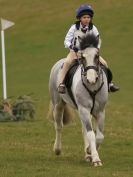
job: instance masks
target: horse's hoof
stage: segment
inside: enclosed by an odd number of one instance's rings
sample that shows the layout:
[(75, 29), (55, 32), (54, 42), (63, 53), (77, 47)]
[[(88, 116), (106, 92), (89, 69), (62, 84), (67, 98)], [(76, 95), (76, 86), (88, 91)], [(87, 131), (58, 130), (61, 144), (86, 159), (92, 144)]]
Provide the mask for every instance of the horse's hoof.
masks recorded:
[(86, 155), (85, 157), (85, 161), (88, 162), (92, 162), (92, 158), (91, 155)]
[(61, 154), (61, 150), (60, 149), (56, 149), (54, 150), (56, 155), (60, 155)]
[(92, 162), (92, 166), (97, 167), (98, 167), (102, 166), (102, 162), (100, 161), (95, 161), (97, 162)]

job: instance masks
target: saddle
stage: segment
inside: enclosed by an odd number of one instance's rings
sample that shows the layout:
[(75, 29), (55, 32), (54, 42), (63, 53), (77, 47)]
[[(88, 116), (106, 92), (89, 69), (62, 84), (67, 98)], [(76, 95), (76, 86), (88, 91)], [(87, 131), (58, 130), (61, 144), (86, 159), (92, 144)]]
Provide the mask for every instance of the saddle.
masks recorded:
[(74, 75), (79, 65), (79, 64), (78, 60), (75, 60), (74, 63), (73, 62), (69, 69), (67, 73), (64, 81), (67, 88), (67, 89), (71, 88), (72, 83)]
[[(64, 82), (67, 88), (68, 89), (72, 88), (71, 87), (74, 75), (79, 65), (79, 61), (77, 60), (74, 61), (74, 62), (70, 67), (65, 77)], [(100, 66), (105, 73), (107, 78), (108, 83), (110, 83), (112, 81), (113, 77), (111, 70), (103, 65), (104, 64), (100, 63)]]

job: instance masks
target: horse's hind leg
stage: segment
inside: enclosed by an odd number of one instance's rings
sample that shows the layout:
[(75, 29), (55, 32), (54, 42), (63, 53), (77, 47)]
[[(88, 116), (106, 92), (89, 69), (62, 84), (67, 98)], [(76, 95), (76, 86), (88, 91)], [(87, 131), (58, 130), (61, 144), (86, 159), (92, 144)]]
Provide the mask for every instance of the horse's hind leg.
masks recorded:
[(61, 151), (61, 130), (63, 126), (63, 118), (64, 106), (63, 102), (61, 102), (55, 105), (53, 114), (54, 116), (54, 123), (55, 127), (56, 135), (54, 146), (54, 151), (56, 155), (60, 155)]

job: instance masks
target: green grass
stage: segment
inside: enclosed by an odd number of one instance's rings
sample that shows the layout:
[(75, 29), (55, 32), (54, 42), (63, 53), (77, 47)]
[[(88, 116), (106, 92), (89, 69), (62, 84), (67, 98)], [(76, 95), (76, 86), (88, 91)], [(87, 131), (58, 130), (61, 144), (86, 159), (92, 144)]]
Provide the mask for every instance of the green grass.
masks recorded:
[[(17, 96), (30, 93), (34, 93), (33, 97), (37, 99), (36, 106), (36, 117), (34, 121), (12, 122), (0, 123), (0, 177), (82, 177), (133, 177), (133, 151), (132, 118), (133, 96), (132, 92), (133, 86), (133, 73), (132, 68), (133, 62), (132, 37), (133, 25), (132, 21), (133, 15), (133, 4), (132, 0), (103, 0), (95, 1), (89, 0), (95, 9), (95, 14), (94, 22), (99, 29), (103, 43), (102, 42), (101, 55), (106, 59), (114, 74), (114, 81), (117, 82), (121, 89), (119, 93), (114, 94), (110, 94), (106, 111), (105, 132), (105, 139), (100, 151), (100, 156), (104, 164), (102, 168), (93, 168), (84, 161), (83, 143), (80, 122), (78, 118), (71, 124), (63, 129), (62, 141), (63, 145), (62, 154), (60, 157), (56, 157), (52, 151), (55, 133), (53, 125), (46, 119), (48, 108), (49, 99), (48, 90), (48, 80), (51, 67), (58, 59), (64, 57), (68, 52), (63, 45), (64, 37), (69, 27), (74, 20), (75, 10), (82, 2), (79, 0), (68, 1), (60, 0), (44, 0), (13, 0), (9, 1), (5, 0), (0, 0), (0, 17), (10, 20), (15, 22), (15, 26), (5, 31), (7, 74), (8, 96)], [(2, 98), (2, 76), (0, 76), (0, 95)]]

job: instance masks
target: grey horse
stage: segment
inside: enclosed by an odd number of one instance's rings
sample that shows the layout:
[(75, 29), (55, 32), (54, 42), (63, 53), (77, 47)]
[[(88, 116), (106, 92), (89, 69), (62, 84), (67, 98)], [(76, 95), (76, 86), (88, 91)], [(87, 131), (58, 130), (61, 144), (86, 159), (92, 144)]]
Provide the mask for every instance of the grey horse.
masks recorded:
[[(78, 111), (82, 126), (82, 129), (85, 147), (85, 160), (91, 162), (93, 166), (103, 166), (99, 156), (98, 151), (99, 146), (102, 142), (104, 138), (103, 132), (104, 128), (105, 110), (105, 106), (107, 102), (108, 98), (108, 83), (106, 75), (101, 66), (99, 60), (99, 51), (97, 48), (98, 43), (98, 39), (93, 35), (86, 35), (81, 39), (80, 44), (80, 49), (81, 59), (77, 61), (79, 61), (79, 65), (74, 75), (71, 87), (71, 91), (73, 96), (73, 100), (68, 91), (64, 94), (59, 94), (58, 91), (59, 80), (61, 67), (62, 67), (64, 59), (59, 60), (52, 68), (51, 70), (49, 82), (49, 89), (51, 100), (50, 112), (53, 116), (56, 134), (54, 146), (54, 151), (57, 156), (61, 153), (61, 130), (63, 126), (63, 119), (66, 117), (67, 120), (71, 115), (67, 115), (68, 111), (68, 105), (72, 107)], [(92, 123), (92, 116), (95, 120), (95, 131), (94, 129)]]

